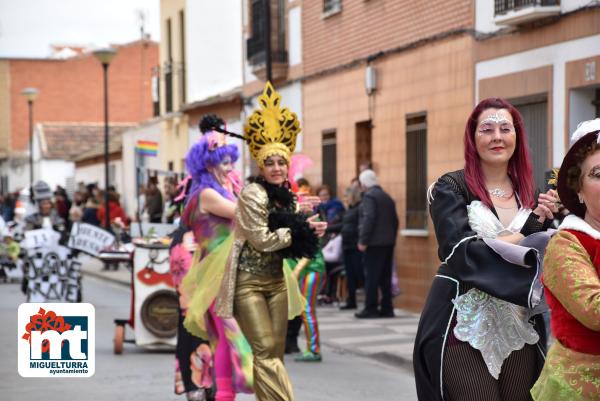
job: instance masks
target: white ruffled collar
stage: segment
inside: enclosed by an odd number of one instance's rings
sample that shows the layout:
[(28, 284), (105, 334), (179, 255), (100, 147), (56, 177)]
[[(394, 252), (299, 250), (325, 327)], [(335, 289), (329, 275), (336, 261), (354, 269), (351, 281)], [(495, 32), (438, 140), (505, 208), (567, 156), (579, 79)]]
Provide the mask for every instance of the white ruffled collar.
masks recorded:
[(568, 229), (578, 231), (584, 233), (597, 240), (600, 240), (600, 231), (595, 229), (581, 218), (575, 215), (571, 214), (566, 217), (560, 225), (558, 230), (564, 229)]

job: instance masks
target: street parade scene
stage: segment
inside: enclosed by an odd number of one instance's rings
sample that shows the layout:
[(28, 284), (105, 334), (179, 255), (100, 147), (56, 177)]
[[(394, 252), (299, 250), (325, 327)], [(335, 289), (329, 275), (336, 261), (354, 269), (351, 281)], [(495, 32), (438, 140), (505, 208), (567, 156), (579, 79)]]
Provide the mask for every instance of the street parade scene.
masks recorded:
[(21, 0), (0, 0), (0, 314), (0, 400), (338, 401), (345, 400), (470, 401), (600, 401), (600, 0), (457, 0), (453, 1), (353, 0)]

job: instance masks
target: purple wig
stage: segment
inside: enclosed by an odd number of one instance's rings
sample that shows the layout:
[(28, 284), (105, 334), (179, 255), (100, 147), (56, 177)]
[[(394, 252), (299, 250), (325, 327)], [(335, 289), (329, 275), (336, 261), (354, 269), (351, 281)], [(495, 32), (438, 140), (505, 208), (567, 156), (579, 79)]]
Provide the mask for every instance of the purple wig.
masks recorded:
[(235, 200), (234, 195), (221, 186), (213, 174), (208, 169), (218, 166), (228, 155), (234, 163), (239, 157), (238, 146), (231, 144), (220, 144), (214, 135), (222, 135), (215, 132), (204, 134), (191, 148), (188, 152), (185, 159), (186, 167), (193, 180), (192, 184), (186, 204), (189, 200), (195, 196), (202, 190), (208, 188), (212, 188), (228, 200)]

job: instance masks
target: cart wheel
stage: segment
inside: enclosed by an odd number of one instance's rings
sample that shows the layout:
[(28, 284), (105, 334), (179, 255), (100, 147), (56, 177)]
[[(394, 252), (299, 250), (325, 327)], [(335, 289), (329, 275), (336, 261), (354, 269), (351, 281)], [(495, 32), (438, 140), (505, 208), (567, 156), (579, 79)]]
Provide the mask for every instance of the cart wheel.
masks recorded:
[(123, 350), (124, 337), (125, 331), (125, 327), (122, 325), (116, 325), (115, 328), (115, 333), (113, 342), (114, 342), (113, 352), (118, 355), (122, 354)]

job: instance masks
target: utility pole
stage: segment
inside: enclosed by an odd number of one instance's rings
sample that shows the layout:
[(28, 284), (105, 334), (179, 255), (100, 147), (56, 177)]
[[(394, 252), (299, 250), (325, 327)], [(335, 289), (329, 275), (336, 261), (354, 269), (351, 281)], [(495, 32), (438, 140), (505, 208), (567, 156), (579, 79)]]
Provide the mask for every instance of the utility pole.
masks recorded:
[(266, 73), (266, 77), (267, 81), (272, 81), (272, 73), (271, 50), (271, 11), (270, 0), (264, 0), (265, 30), (264, 28), (265, 42), (265, 51)]

